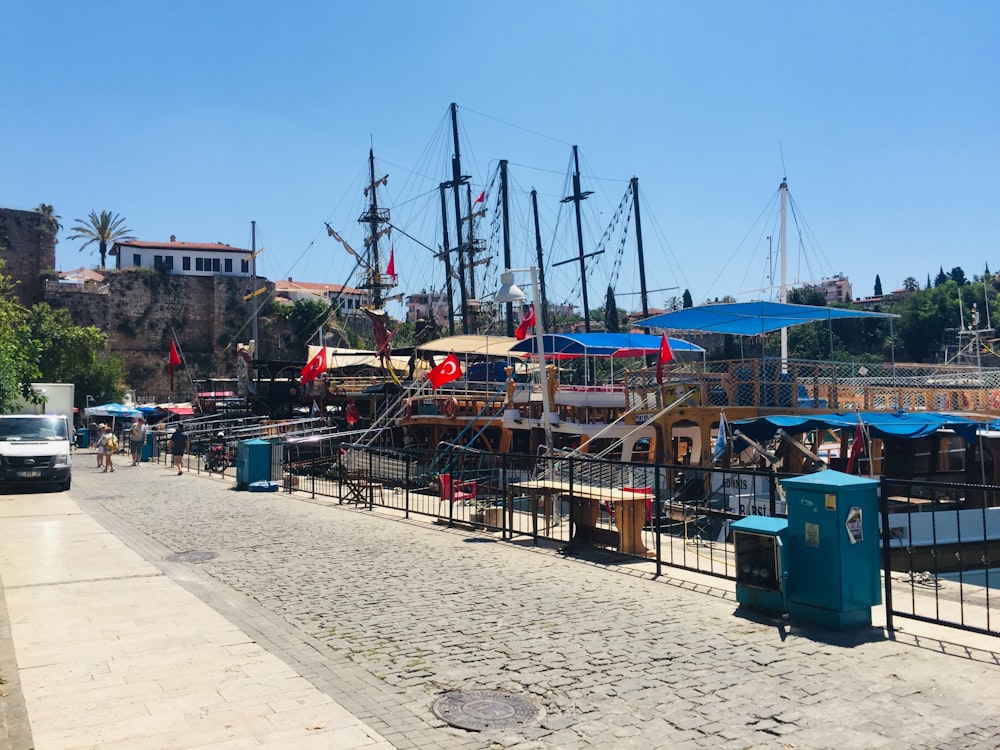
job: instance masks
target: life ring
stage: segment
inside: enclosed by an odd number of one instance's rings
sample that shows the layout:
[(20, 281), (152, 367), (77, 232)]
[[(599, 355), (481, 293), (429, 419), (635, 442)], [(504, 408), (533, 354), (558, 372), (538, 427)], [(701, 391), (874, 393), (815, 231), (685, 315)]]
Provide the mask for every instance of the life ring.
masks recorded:
[(450, 419), (455, 419), (458, 414), (458, 403), (456, 397), (449, 397), (444, 401), (443, 408), (444, 416)]
[(1000, 409), (1000, 391), (994, 389), (990, 392), (989, 397), (989, 401), (991, 408), (996, 409)]

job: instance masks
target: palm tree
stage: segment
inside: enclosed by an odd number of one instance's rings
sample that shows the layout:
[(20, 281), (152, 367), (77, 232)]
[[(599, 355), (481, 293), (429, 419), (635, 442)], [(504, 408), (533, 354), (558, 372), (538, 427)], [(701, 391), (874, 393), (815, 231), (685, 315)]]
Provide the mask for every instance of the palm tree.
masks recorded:
[(98, 242), (101, 262), (100, 267), (104, 269), (109, 245), (119, 240), (130, 240), (135, 239), (131, 234), (132, 230), (124, 226), (124, 218), (107, 211), (102, 211), (99, 216), (95, 211), (91, 211), (87, 221), (77, 219), (78, 225), (71, 228), (71, 231), (77, 233), (66, 237), (70, 240), (83, 239), (87, 241), (78, 249), (82, 250), (94, 242)]
[(61, 217), (54, 214), (54, 207), (49, 204), (40, 203), (36, 208), (35, 211), (54, 220), (57, 230), (61, 230), (62, 226), (59, 220)]

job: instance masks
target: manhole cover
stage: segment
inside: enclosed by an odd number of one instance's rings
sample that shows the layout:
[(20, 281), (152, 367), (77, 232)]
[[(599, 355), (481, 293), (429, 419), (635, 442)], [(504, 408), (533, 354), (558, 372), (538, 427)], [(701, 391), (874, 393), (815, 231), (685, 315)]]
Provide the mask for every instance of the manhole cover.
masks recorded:
[(217, 553), (209, 551), (195, 550), (173, 554), (166, 558), (168, 561), (179, 562), (192, 562), (194, 563), (207, 561), (217, 557)]
[(540, 713), (540, 709), (524, 697), (488, 690), (467, 690), (450, 692), (437, 699), (432, 708), (434, 714), (450, 725), (469, 730), (478, 731), (489, 729), (514, 727), (536, 721)]

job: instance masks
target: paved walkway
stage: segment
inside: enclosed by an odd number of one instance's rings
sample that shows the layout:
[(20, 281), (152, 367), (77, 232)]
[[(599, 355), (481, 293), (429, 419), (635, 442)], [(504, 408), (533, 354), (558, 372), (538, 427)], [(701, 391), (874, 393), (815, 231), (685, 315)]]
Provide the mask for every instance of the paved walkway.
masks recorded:
[[(69, 494), (0, 494), (0, 573), (17, 667), (0, 627), (0, 669), (7, 680), (4, 707), (10, 748), (471, 748), (900, 748), (994, 748), (1000, 745), (1000, 642), (913, 623), (890, 641), (879, 627), (839, 635), (737, 613), (730, 583), (670, 573), (670, 580), (652, 580), (648, 563), (609, 565), (601, 554), (588, 561), (498, 541), (496, 537), (319, 502), (298, 494), (234, 492), (229, 482), (193, 475), (178, 477), (162, 465), (122, 466), (113, 474), (97, 474), (82, 451)], [(540, 719), (515, 729), (471, 732), (451, 727), (432, 712), (433, 703), (450, 690), (499, 690), (525, 697), (539, 707)]]

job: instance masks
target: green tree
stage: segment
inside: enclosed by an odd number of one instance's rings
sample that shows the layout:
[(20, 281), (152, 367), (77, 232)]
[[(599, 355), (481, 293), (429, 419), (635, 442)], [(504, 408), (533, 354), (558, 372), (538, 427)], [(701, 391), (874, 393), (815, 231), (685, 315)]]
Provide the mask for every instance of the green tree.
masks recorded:
[[(16, 302), (13, 292), (13, 284), (9, 277), (0, 274), (0, 413), (9, 413), (14, 407), (19, 398), (27, 397), (30, 392), (30, 383), (38, 379), (37, 365), (39, 358), (38, 350), (31, 339), (29, 330), (25, 322), (26, 310)], [(0, 260), (0, 271), (4, 263)]]
[(883, 296), (883, 291), (880, 277), (877, 273), (875, 279), (874, 292), (874, 296), (879, 297)]
[(789, 290), (787, 299), (789, 304), (800, 304), (814, 306), (826, 306), (826, 298), (824, 290), (820, 287), (808, 286), (803, 287), (797, 287)]
[(944, 284), (948, 281), (948, 277), (943, 270), (943, 266), (939, 268), (939, 272), (934, 282), (934, 287), (938, 287)]
[(905, 359), (916, 362), (933, 361), (942, 346), (946, 328), (958, 326), (957, 286), (953, 281), (949, 281), (941, 285), (909, 295), (895, 310), (901, 317), (896, 327), (896, 331)]
[(683, 301), (683, 306), (685, 309), (688, 308), (693, 307), (693, 300), (691, 295), (688, 289), (685, 289), (682, 297)]
[(292, 329), (292, 340), (288, 342), (288, 346), (291, 351), (301, 350), (304, 354), (307, 346), (314, 336), (331, 319), (332, 311), (330, 304), (314, 299), (298, 299), (291, 305), (274, 305), (272, 309), (277, 317), (287, 320)]
[(125, 388), (126, 374), (124, 359), (121, 355), (108, 353), (108, 336), (93, 326), (75, 326), (67, 309), (54, 309), (45, 303), (38, 303), (28, 311), (25, 320), (30, 336), (39, 354), (39, 366), (38, 379), (44, 382), (70, 382), (76, 385), (76, 406), (83, 408), (86, 404), (86, 395), (91, 395), (98, 403), (120, 400)]
[(903, 288), (908, 292), (913, 292), (918, 290), (919, 284), (915, 278), (910, 276), (903, 280)]
[[(70, 231), (75, 233), (66, 238), (70, 240), (83, 239), (87, 241), (78, 249), (82, 251), (94, 242), (98, 243), (98, 247), (100, 255), (100, 267), (105, 269), (107, 253), (110, 245), (119, 240), (130, 240), (135, 239), (131, 234), (132, 230), (124, 226), (124, 218), (108, 211), (102, 211), (99, 216), (95, 211), (91, 211), (87, 221), (76, 219), (77, 226), (72, 227)], [(120, 267), (120, 258), (117, 258), (117, 267)]]
[(59, 220), (61, 217), (54, 214), (54, 207), (49, 204), (40, 203), (35, 209), (35, 211), (53, 219), (54, 220), (57, 231), (63, 228)]
[(955, 281), (958, 286), (963, 286), (969, 283), (962, 268), (960, 267), (955, 267), (949, 272), (948, 276), (951, 280)]
[(604, 327), (607, 332), (621, 332), (620, 322), (619, 311), (617, 307), (613, 288), (609, 285), (607, 289), (604, 316)]

